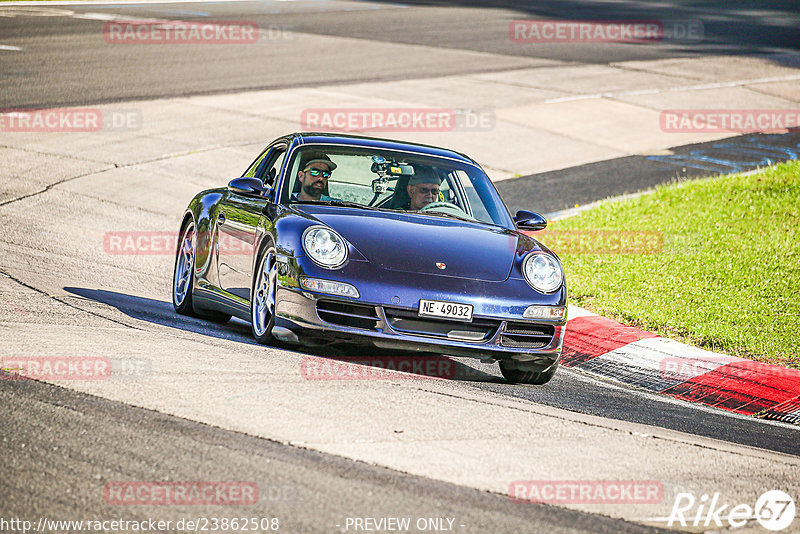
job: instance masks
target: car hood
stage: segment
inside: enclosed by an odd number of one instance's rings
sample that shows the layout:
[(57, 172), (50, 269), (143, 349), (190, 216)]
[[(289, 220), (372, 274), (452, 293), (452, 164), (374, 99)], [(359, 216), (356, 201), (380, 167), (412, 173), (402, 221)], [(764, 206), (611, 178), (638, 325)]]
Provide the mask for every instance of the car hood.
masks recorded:
[(509, 230), (470, 222), (425, 215), (401, 213), (392, 213), (337, 207), (303, 205), (302, 210), (336, 230), (360, 252), (372, 264), (385, 270), (455, 277), (494, 282), (505, 281), (509, 276), (513, 265), (518, 239), (517, 234)]

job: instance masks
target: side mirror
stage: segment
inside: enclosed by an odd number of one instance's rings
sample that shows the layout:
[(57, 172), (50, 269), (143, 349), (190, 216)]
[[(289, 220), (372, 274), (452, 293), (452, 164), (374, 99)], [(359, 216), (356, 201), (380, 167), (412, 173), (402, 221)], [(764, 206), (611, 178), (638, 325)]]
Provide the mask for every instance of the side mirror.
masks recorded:
[(264, 185), (260, 179), (249, 177), (242, 177), (231, 180), (228, 185), (228, 189), (232, 192), (244, 196), (264, 198), (268, 190)]
[(514, 217), (514, 221), (518, 229), (535, 231), (542, 230), (547, 227), (547, 220), (541, 215), (537, 213), (523, 210), (519, 210)]

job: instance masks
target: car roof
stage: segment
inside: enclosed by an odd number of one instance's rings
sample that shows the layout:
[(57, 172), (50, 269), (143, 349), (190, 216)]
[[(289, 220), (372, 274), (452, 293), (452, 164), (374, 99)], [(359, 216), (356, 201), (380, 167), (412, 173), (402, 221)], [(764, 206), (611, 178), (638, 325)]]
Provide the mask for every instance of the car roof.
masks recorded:
[(352, 146), (361, 146), (400, 151), (411, 151), (428, 155), (448, 158), (479, 166), (474, 160), (465, 155), (458, 152), (430, 145), (415, 143), (379, 138), (346, 134), (314, 132), (299, 132), (285, 136), (292, 139), (298, 144), (342, 144)]

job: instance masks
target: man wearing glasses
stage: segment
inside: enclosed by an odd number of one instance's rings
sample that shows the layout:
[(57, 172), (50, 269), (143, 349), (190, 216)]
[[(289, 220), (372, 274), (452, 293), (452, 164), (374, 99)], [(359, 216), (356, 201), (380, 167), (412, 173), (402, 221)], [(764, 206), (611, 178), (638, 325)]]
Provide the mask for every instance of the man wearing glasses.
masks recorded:
[(441, 180), (431, 168), (421, 166), (415, 168), (415, 173), (409, 180), (407, 189), (410, 199), (409, 210), (419, 210), (429, 204), (441, 200), (439, 195)]
[(339, 200), (324, 194), (328, 192), (328, 181), (333, 171), (337, 166), (326, 154), (320, 153), (311, 153), (302, 157), (300, 168), (298, 172), (298, 182), (300, 186), (300, 190), (292, 195), (291, 199), (297, 201), (324, 201)]

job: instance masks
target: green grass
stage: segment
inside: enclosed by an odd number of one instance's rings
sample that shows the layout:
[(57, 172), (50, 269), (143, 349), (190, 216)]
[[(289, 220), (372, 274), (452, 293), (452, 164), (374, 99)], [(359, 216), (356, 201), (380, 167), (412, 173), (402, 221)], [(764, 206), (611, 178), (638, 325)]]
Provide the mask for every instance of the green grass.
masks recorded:
[(766, 362), (800, 368), (800, 162), (794, 161), (772, 167), (750, 176), (731, 175), (658, 187), (655, 192), (631, 200), (605, 203), (578, 216), (554, 222), (540, 239), (563, 258), (572, 303), (629, 324), (708, 349)]

